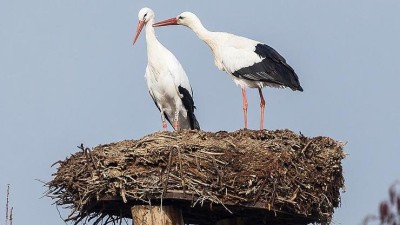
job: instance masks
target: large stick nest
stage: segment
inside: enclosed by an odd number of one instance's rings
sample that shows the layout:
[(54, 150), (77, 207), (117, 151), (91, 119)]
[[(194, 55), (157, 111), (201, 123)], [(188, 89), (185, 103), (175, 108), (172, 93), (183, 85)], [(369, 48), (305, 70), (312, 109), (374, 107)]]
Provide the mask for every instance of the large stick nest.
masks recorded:
[(54, 179), (47, 184), (49, 189), (47, 195), (55, 200), (55, 204), (70, 208), (72, 212), (67, 219), (77, 223), (95, 218), (95, 223), (106, 223), (122, 218), (131, 218), (130, 209), (134, 204), (173, 204), (182, 207), (185, 223), (204, 224), (212, 224), (218, 220), (232, 216), (251, 217), (253, 224), (288, 224), (329, 223), (335, 208), (340, 205), (340, 189), (344, 187), (341, 161), (344, 157), (343, 144), (327, 137), (308, 138), (288, 130), (266, 131), (239, 130), (231, 133), (221, 131), (216, 133), (200, 131), (160, 132), (146, 136), (139, 140), (129, 140), (98, 146), (90, 150), (81, 146), (82, 150), (63, 161), (59, 161), (60, 166), (54, 175)]

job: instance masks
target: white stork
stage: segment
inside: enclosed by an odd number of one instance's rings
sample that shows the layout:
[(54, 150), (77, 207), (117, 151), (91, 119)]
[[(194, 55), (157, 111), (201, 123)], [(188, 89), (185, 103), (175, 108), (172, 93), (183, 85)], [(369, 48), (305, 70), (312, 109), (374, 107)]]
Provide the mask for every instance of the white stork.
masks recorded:
[(261, 89), (265, 86), (277, 87), (281, 88), (288, 87), (293, 90), (304, 91), (300, 85), (298, 77), (292, 68), (287, 64), (285, 59), (276, 51), (272, 47), (254, 40), (224, 32), (211, 32), (206, 29), (196, 15), (190, 12), (183, 12), (175, 18), (168, 19), (154, 24), (154, 27), (170, 25), (183, 25), (192, 29), (200, 39), (204, 41), (211, 49), (213, 53), (216, 65), (220, 70), (225, 71), (231, 76), (236, 84), (241, 86), (243, 99), (244, 125), (247, 129), (247, 108), (246, 87), (254, 88), (258, 88), (260, 99), (260, 129), (263, 129), (265, 102)]
[(133, 43), (135, 43), (143, 27), (146, 26), (146, 35), (148, 62), (145, 75), (149, 92), (154, 102), (160, 111), (161, 115), (163, 129), (166, 130), (167, 126), (166, 119), (173, 126), (175, 130), (184, 129), (200, 129), (199, 124), (195, 116), (194, 111), (195, 108), (193, 98), (193, 93), (187, 75), (179, 62), (171, 52), (167, 49), (157, 40), (153, 26), (154, 22), (154, 12), (148, 8), (142, 8), (138, 15), (139, 21)]

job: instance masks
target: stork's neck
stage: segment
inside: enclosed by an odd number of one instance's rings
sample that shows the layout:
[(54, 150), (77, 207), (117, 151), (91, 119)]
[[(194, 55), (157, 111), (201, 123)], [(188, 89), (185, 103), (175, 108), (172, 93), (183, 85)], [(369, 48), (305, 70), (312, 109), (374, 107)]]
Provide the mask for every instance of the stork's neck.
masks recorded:
[(218, 51), (218, 43), (215, 37), (215, 32), (212, 32), (206, 29), (202, 24), (198, 18), (195, 22), (194, 22), (189, 26), (197, 36), (207, 44), (210, 48), (213, 53), (215, 59), (216, 65), (217, 63), (218, 68), (222, 69), (222, 65), (219, 61), (218, 59), (219, 59), (218, 55), (220, 54)]
[(146, 40), (148, 48), (154, 46), (152, 45), (157, 45), (159, 43), (155, 35), (155, 31), (153, 26), (154, 22), (154, 19), (150, 19), (146, 24), (146, 30), (145, 28), (146, 36)]
[(198, 19), (189, 26), (193, 31), (200, 39), (204, 41), (208, 44), (209, 44), (210, 38), (210, 36), (212, 32), (208, 31), (202, 24), (200, 20), (198, 20)]
[(146, 33), (147, 51), (148, 61), (150, 64), (153, 63), (152, 59), (154, 58), (154, 54), (155, 55), (162, 51), (161, 49), (163, 48), (162, 44), (157, 40), (155, 33), (154, 26), (153, 28), (154, 21), (155, 20), (151, 19), (146, 23), (146, 30), (145, 28)]

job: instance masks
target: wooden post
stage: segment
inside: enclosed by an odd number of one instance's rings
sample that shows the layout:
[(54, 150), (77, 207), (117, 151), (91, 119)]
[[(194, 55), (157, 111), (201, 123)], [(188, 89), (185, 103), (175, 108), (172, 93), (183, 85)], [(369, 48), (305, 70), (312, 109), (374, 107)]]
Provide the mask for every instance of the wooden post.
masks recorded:
[(133, 221), (133, 225), (184, 225), (181, 209), (173, 206), (156, 206), (142, 205), (132, 206), (131, 210)]
[(220, 220), (216, 222), (216, 225), (244, 225), (248, 224), (248, 222), (246, 218), (238, 217), (234, 217), (236, 218), (231, 218)]

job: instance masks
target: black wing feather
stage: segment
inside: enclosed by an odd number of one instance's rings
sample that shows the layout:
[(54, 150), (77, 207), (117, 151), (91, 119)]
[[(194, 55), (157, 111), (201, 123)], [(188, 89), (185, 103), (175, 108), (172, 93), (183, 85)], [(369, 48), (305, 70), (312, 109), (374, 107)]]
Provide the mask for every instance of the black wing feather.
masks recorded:
[(255, 53), (264, 59), (260, 62), (247, 67), (242, 68), (234, 72), (233, 75), (240, 78), (255, 81), (260, 81), (288, 87), (294, 90), (304, 91), (300, 84), (298, 77), (292, 67), (287, 64), (285, 59), (275, 50), (271, 47), (267, 45), (263, 44), (257, 44), (255, 48)]
[(198, 122), (194, 113), (195, 106), (194, 105), (194, 101), (191, 94), (190, 93), (188, 89), (181, 87), (183, 86), (178, 86), (178, 90), (181, 95), (183, 95), (182, 100), (182, 102), (187, 111), (187, 116), (189, 119), (191, 129), (195, 129), (200, 130), (200, 127)]

